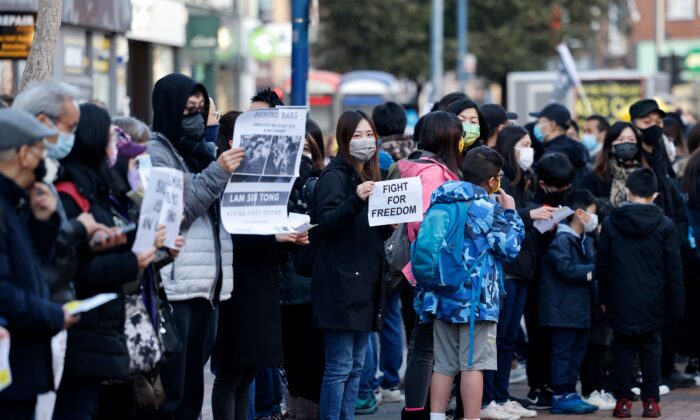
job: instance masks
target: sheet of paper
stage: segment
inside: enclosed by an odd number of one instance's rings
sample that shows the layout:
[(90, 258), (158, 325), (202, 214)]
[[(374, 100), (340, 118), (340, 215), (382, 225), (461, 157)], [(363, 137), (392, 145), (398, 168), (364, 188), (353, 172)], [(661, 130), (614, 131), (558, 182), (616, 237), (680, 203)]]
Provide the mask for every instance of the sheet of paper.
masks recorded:
[(422, 183), (419, 177), (412, 177), (389, 181), (379, 182), (375, 183), (372, 195), (369, 196), (368, 210), (369, 226), (376, 226), (421, 221), (423, 217)]
[(550, 230), (557, 225), (563, 220), (575, 212), (568, 207), (559, 207), (553, 214), (553, 218), (546, 220), (539, 220), (534, 222), (535, 227), (540, 233), (544, 233)]
[(307, 231), (316, 226), (310, 223), (310, 216), (305, 214), (293, 213), (289, 213), (288, 218), (288, 222), (290, 227), (294, 232), (299, 233), (303, 233)]
[(89, 311), (108, 302), (117, 298), (117, 293), (103, 293), (94, 296), (90, 298), (83, 300), (78, 300), (69, 302), (64, 305), (64, 309), (71, 315), (76, 315), (85, 312)]
[(0, 392), (12, 384), (12, 373), (11, 373), (9, 357), (10, 353), (10, 335), (0, 339)]
[(184, 209), (183, 194), (183, 173), (173, 169), (157, 167), (150, 170), (150, 180), (145, 192), (140, 211), (138, 228), (132, 251), (137, 253), (145, 251), (153, 247), (158, 224), (166, 225), (166, 236), (165, 245), (169, 248), (175, 248), (175, 240), (179, 232)]

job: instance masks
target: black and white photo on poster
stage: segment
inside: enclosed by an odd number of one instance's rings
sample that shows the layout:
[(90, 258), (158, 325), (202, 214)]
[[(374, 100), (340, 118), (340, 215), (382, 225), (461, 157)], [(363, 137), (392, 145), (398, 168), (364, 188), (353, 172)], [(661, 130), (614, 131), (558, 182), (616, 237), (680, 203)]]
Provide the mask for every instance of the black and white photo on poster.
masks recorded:
[(303, 148), (307, 110), (303, 107), (279, 107), (272, 109), (250, 111), (241, 115), (236, 122), (233, 138), (233, 147), (244, 147), (246, 155), (240, 167), (231, 177), (221, 200), (221, 213), (224, 226), (228, 232), (240, 234), (272, 234), (290, 231), (287, 207), (291, 189), (298, 174)]

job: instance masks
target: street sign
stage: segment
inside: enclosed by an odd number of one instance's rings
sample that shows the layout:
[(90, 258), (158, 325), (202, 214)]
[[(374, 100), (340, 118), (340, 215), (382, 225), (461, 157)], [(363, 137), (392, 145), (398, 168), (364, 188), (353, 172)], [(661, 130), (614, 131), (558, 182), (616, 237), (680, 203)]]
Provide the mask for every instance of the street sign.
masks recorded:
[(685, 68), (689, 71), (695, 73), (700, 73), (700, 47), (689, 51), (686, 55), (684, 62)]
[(36, 18), (36, 13), (30, 12), (0, 12), (0, 59), (8, 59), (15, 60), (28, 58), (35, 32)]

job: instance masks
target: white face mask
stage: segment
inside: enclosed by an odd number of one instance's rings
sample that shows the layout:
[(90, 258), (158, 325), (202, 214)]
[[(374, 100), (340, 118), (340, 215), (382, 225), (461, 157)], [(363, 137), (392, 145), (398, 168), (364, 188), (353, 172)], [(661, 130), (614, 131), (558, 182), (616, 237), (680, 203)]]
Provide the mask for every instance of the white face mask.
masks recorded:
[(677, 153), (675, 145), (673, 141), (673, 139), (671, 139), (666, 136), (664, 136), (664, 141), (666, 152), (670, 161), (672, 162), (676, 159)]
[(534, 150), (531, 146), (526, 148), (516, 148), (519, 152), (518, 163), (521, 169), (526, 171), (529, 170), (534, 162)]
[(597, 214), (593, 214), (587, 213), (590, 217), (589, 221), (588, 222), (584, 222), (584, 231), (587, 233), (593, 232), (597, 227), (598, 225), (598, 216)]
[(369, 161), (374, 155), (376, 151), (376, 142), (374, 138), (363, 138), (361, 139), (351, 140), (349, 147), (350, 155), (358, 161), (363, 162), (363, 163)]

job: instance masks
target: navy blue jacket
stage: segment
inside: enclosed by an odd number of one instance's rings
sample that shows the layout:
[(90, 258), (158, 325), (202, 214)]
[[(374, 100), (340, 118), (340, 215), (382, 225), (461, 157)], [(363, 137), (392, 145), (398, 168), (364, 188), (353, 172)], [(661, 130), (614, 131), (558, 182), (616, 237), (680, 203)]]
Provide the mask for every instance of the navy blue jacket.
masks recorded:
[(544, 257), (543, 261), (539, 294), (540, 302), (540, 311), (539, 318), (541, 326), (567, 328), (589, 328), (591, 324), (592, 285), (589, 279), (589, 274), (595, 270), (595, 260), (593, 240), (586, 235), (582, 237), (566, 224), (561, 223), (558, 227), (557, 233)]
[(33, 217), (28, 202), (27, 192), (10, 179), (0, 174), (0, 313), (11, 336), (10, 365), (14, 382), (8, 388), (0, 393), (0, 400), (29, 399), (53, 389), (53, 380), (50, 338), (63, 329), (64, 319), (63, 310), (60, 304), (50, 302), (43, 266), (51, 256), (60, 220), (55, 216), (47, 222), (40, 222)]

